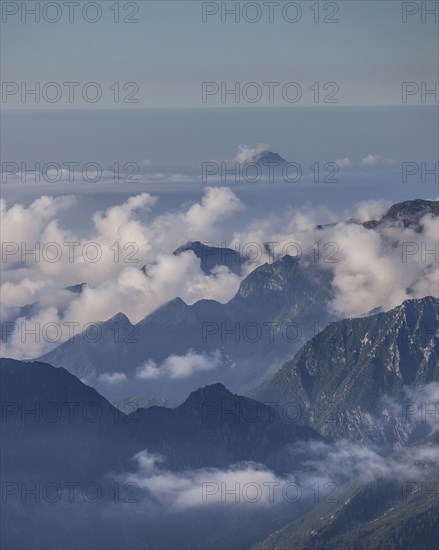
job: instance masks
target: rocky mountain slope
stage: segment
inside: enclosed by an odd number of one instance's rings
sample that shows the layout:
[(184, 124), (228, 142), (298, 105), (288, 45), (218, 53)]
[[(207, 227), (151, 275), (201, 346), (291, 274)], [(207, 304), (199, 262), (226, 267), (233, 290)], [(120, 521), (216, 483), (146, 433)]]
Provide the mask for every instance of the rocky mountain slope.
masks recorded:
[(338, 321), (327, 326), (322, 332), (306, 343), (304, 347), (271, 378), (250, 393), (253, 398), (266, 402), (297, 403), (303, 415), (302, 421), (312, 426), (321, 433), (334, 438), (344, 437), (358, 441), (372, 441), (391, 444), (408, 442), (420, 436), (423, 430), (429, 430), (428, 419), (424, 409), (433, 398), (437, 388), (434, 384), (438, 382), (438, 351), (437, 347), (439, 300), (432, 297), (416, 300), (408, 300), (395, 309), (367, 317)]

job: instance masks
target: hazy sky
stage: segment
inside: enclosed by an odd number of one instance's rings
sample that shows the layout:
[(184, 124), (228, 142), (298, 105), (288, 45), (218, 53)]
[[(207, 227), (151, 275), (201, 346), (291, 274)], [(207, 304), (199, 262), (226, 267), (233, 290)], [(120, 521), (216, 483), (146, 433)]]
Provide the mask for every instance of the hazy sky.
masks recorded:
[[(400, 105), (402, 101), (402, 82), (415, 82), (420, 88), (420, 92), (408, 96), (407, 104), (421, 104), (421, 84), (432, 90), (438, 78), (438, 29), (434, 14), (424, 13), (421, 4), (431, 11), (435, 2), (363, 1), (319, 2), (303, 2), (229, 2), (223, 3), (179, 0), (116, 2), (111, 0), (92, 3), (82, 1), (70, 7), (60, 1), (58, 10), (51, 2), (2, 2), (1, 74), (3, 82), (13, 82), (10, 95), (2, 97), (2, 108), (92, 108), (114, 107), (115, 89), (108, 87), (119, 81), (120, 101), (117, 106), (129, 109), (140, 107), (270, 106), (269, 89), (263, 82), (278, 82), (272, 89), (274, 105), (324, 105), (323, 98), (338, 99), (338, 105)], [(239, 106), (231, 94), (222, 98), (220, 90), (202, 100), (202, 82), (225, 83), (230, 89), (237, 81), (241, 85)], [(60, 89), (55, 86), (41, 91), (39, 104), (29, 94), (22, 103), (20, 95), (24, 88), (33, 88), (38, 81), (41, 88), (51, 81), (61, 88), (60, 100), (50, 103), (44, 97), (56, 98)], [(93, 81), (101, 88), (102, 98), (91, 104), (82, 97), (83, 86)], [(68, 102), (68, 89), (63, 82), (77, 82), (73, 103)], [(283, 92), (289, 100), (296, 99), (298, 89), (301, 96), (293, 104), (282, 95), (283, 86), (291, 81), (301, 86), (288, 88)], [(23, 5), (37, 9), (40, 21), (35, 23), (35, 15), (25, 15)], [(224, 11), (233, 9), (237, 3), (241, 20), (235, 23), (235, 16)], [(89, 99), (95, 98), (95, 87), (86, 89)], [(127, 104), (121, 101), (128, 96), (139, 102)], [(138, 19), (139, 23), (123, 23), (122, 18)], [(97, 8), (103, 13), (95, 23), (84, 21), (97, 18)], [(261, 98), (256, 102), (246, 101), (258, 97), (258, 90), (263, 92)], [(434, 105), (434, 97), (430, 94), (425, 102)], [(114, 23), (117, 7), (121, 22)], [(249, 81), (258, 86), (242, 88)], [(136, 84), (123, 89), (128, 81)], [(323, 87), (331, 81), (337, 86)], [(419, 10), (412, 15), (406, 13)]]

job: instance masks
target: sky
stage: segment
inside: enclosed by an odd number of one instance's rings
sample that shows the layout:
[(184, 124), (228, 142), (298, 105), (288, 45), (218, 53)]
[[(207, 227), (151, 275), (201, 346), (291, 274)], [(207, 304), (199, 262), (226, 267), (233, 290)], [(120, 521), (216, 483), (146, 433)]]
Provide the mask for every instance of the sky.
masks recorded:
[[(175, 108), (238, 107), (328, 105), (327, 101), (337, 101), (337, 106), (402, 105), (402, 82), (414, 83), (405, 99), (405, 104), (435, 103), (434, 95), (422, 96), (422, 82), (426, 89), (434, 89), (434, 82), (438, 80), (438, 14), (430, 13), (438, 4), (434, 2), (365, 1), (311, 2), (209, 2), (177, 0), (116, 2), (111, 0), (92, 3), (82, 1), (69, 9), (65, 2), (58, 2), (58, 8), (49, 2), (2, 2), (1, 74), (3, 82), (13, 83), (2, 97), (2, 109), (119, 108), (127, 109), (167, 107)], [(34, 87), (36, 82), (40, 84), (39, 104), (31, 94), (21, 99), (21, 92)], [(221, 84), (228, 90), (239, 84), (238, 95), (221, 95)], [(76, 82), (71, 103), (65, 82)], [(36, 9), (39, 21), (25, 10)], [(238, 5), (239, 20), (230, 12)], [(203, 100), (203, 83), (210, 83), (205, 95)], [(264, 82), (276, 83), (270, 92)], [(58, 85), (43, 89), (48, 82)], [(296, 86), (284, 88), (290, 82)], [(91, 82), (98, 86), (86, 87)]]
[[(394, 203), (413, 198), (436, 199), (439, 180), (437, 160), (438, 140), (437, 110), (432, 106), (364, 107), (320, 107), (240, 109), (205, 109), (200, 117), (200, 109), (73, 110), (7, 111), (2, 114), (1, 137), (1, 195), (10, 205), (16, 203), (29, 204), (41, 195), (57, 196), (76, 195), (81, 198), (79, 209), (72, 208), (61, 215), (78, 230), (89, 225), (93, 212), (127, 200), (133, 194), (147, 191), (161, 198), (154, 209), (161, 212), (178, 208), (187, 202), (200, 200), (208, 186), (227, 186), (252, 206), (254, 214), (276, 214), (285, 204), (326, 206), (340, 213), (362, 200), (380, 199)], [(231, 171), (238, 160), (260, 148), (273, 150), (298, 169), (291, 171), (293, 183), (282, 176), (273, 183), (262, 179), (254, 183), (244, 172), (245, 161), (239, 161), (238, 170), (223, 179), (223, 165)], [(101, 170), (101, 176), (92, 169), (86, 180), (83, 170), (91, 162)], [(216, 174), (206, 175), (206, 166), (213, 167)], [(60, 180), (53, 182), (49, 166)], [(338, 172), (328, 179), (336, 163)], [(119, 166), (118, 176), (114, 166)]]

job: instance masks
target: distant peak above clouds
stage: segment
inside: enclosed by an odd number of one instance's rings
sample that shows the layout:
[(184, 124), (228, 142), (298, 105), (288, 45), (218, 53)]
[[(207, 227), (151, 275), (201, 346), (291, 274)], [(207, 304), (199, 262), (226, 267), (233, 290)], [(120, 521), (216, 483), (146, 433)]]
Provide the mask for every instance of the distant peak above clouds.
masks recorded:
[(261, 163), (259, 164), (277, 163), (284, 164), (288, 162), (277, 153), (270, 150), (270, 144), (259, 144), (255, 147), (250, 147), (246, 145), (238, 145), (238, 153), (235, 158), (236, 161), (242, 164), (249, 163)]
[(278, 154), (278, 153), (266, 150), (256, 154), (251, 158), (250, 162), (255, 162), (261, 164), (265, 164), (276, 163), (285, 164), (288, 162)]

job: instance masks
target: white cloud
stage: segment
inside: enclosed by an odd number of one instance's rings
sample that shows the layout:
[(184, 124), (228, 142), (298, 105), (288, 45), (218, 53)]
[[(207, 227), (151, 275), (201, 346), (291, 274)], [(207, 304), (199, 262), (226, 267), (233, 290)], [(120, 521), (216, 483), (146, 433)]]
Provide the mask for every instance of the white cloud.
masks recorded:
[(253, 148), (246, 145), (238, 145), (238, 152), (234, 160), (239, 163), (244, 164), (247, 162), (251, 162), (254, 157), (259, 154), (265, 151), (269, 150), (270, 146), (269, 144), (264, 144), (260, 143), (255, 147)]
[[(76, 203), (76, 199), (70, 196), (66, 197), (58, 197), (42, 196), (26, 207), (20, 204), (16, 204), (8, 208), (4, 200), (0, 198), (1, 230), (3, 243), (25, 243), (29, 245), (27, 249), (32, 249), (31, 245), (33, 242), (33, 249), (35, 249), (35, 241), (42, 236), (47, 225), (51, 221), (58, 215)], [(13, 256), (9, 255), (6, 262), (2, 260), (2, 265), (3, 269), (10, 263), (17, 260), (17, 255)]]
[(388, 210), (391, 205), (390, 201), (374, 200), (370, 200), (366, 201), (363, 201), (358, 204), (356, 208), (356, 215), (355, 217), (358, 221), (363, 222), (371, 220), (380, 220)]
[(351, 166), (352, 166), (352, 162), (349, 158), (345, 157), (346, 158), (338, 159), (334, 162), (341, 168), (347, 168)]
[(39, 310), (36, 314), (26, 318), (22, 316), (15, 320), (14, 325), (10, 327), (11, 335), (6, 342), (2, 342), (1, 353), (3, 357), (12, 357), (18, 359), (28, 359), (38, 357), (46, 348), (56, 346), (67, 338), (67, 331), (63, 338), (62, 331), (62, 327), (56, 307), (46, 307)]
[[(412, 229), (390, 226), (381, 228), (378, 232), (365, 229), (361, 226), (349, 224), (340, 224), (326, 232), (323, 239), (335, 242), (338, 248), (337, 256), (338, 262), (330, 266), (334, 274), (333, 286), (336, 294), (332, 304), (335, 312), (342, 317), (349, 317), (363, 315), (376, 308), (387, 310), (399, 305), (407, 298), (421, 298), (427, 295), (438, 296), (437, 282), (439, 275), (439, 270), (433, 254), (429, 257), (421, 259), (421, 250), (425, 247), (430, 250), (434, 250), (437, 239), (437, 221), (426, 215), (422, 221), (424, 232), (417, 232)], [(404, 258), (403, 252), (407, 247), (409, 242), (419, 253)]]
[[(154, 217), (152, 212), (158, 199), (148, 193), (142, 193), (129, 198), (126, 202), (95, 213), (92, 218), (92, 228), (86, 235), (80, 236), (62, 226), (58, 218), (61, 212), (73, 204), (74, 200), (70, 197), (58, 198), (42, 197), (28, 206), (17, 204), (9, 208), (1, 201), (3, 252), (10, 252), (2, 263), (2, 309), (3, 319), (11, 319), (19, 306), (35, 303), (39, 313), (27, 322), (47, 321), (48, 309), (53, 323), (74, 322), (82, 324), (103, 321), (122, 311), (134, 322), (138, 322), (162, 304), (178, 296), (191, 304), (202, 297), (226, 302), (236, 293), (242, 277), (231, 272), (225, 267), (219, 267), (207, 276), (201, 268), (199, 259), (190, 252), (175, 256), (171, 252), (189, 240), (211, 240), (225, 220), (242, 209), (243, 205), (229, 188), (207, 188), (200, 202), (186, 205), (179, 212), (167, 212)], [(29, 345), (29, 337), (23, 342), (11, 340), (4, 345), (3, 353), (21, 357), (44, 353), (54, 345), (42, 339)], [(80, 295), (64, 291), (65, 286), (84, 282), (88, 284)], [(20, 249), (37, 250), (38, 254), (28, 254), (24, 263)], [(139, 268), (148, 263), (147, 277)], [(61, 338), (66, 339), (70, 333), (64, 330)], [(97, 253), (99, 261), (93, 261)]]
[[(91, 227), (80, 236), (60, 223), (62, 211), (81, 199), (42, 197), (27, 206), (17, 204), (9, 207), (2, 201), (2, 241), (18, 245), (2, 264), (2, 319), (15, 319), (20, 313), (18, 307), (34, 303), (31, 318), (19, 320), (26, 323), (76, 322), (82, 324), (104, 321), (122, 311), (134, 322), (138, 322), (165, 302), (179, 296), (189, 305), (202, 298), (226, 302), (234, 296), (244, 275), (265, 262), (271, 262), (292, 251), (287, 243), (297, 242), (303, 255), (317, 244), (335, 243), (337, 263), (330, 264), (323, 261), (327, 254), (320, 255), (320, 266), (333, 272), (335, 297), (330, 307), (341, 317), (362, 315), (375, 308), (391, 309), (406, 299), (437, 294), (438, 267), (433, 254), (422, 256), (422, 250), (434, 250), (437, 240), (437, 219), (427, 215), (422, 219), (422, 232), (396, 226), (380, 227), (379, 232), (340, 221), (352, 217), (359, 220), (380, 219), (389, 204), (381, 201), (364, 201), (341, 217), (326, 209), (309, 205), (296, 209), (288, 206), (274, 215), (256, 217), (246, 214), (245, 206), (229, 188), (207, 188), (199, 203), (184, 204), (180, 209), (153, 215), (158, 199), (147, 192), (135, 195), (123, 203), (93, 214)], [(223, 266), (206, 275), (201, 268), (199, 259), (190, 251), (174, 256), (171, 251), (189, 240), (223, 243), (249, 254), (248, 243), (256, 243), (255, 253), (241, 275), (236, 275)], [(20, 358), (41, 355), (70, 336), (65, 328), (58, 342), (34, 341), (28, 336), (23, 343), (17, 333), (3, 345), (2, 354)], [(62, 251), (62, 258), (56, 262), (46, 261), (42, 247), (49, 242), (58, 243)], [(97, 262), (88, 261), (83, 249), (91, 242), (98, 243), (103, 257)], [(41, 243), (41, 253), (38, 262), (32, 254), (22, 263), (20, 248), (35, 249), (35, 243)], [(66, 286), (84, 282), (88, 284), (80, 295), (65, 291)], [(403, 261), (401, 249), (409, 242), (419, 251)], [(70, 261), (67, 242), (76, 242), (74, 261)], [(271, 254), (263, 247), (264, 242), (273, 242)], [(316, 230), (321, 221), (335, 225)], [(147, 264), (146, 275), (139, 268)]]
[[(135, 484), (141, 490), (145, 490), (162, 505), (169, 507), (175, 511), (202, 506), (227, 504), (260, 506), (265, 507), (282, 502), (282, 491), (287, 483), (291, 483), (294, 477), (280, 478), (264, 466), (250, 462), (232, 466), (228, 469), (206, 468), (181, 472), (175, 472), (161, 468), (163, 457), (144, 450), (136, 454), (133, 458), (138, 468), (135, 473), (127, 474), (123, 477), (124, 481)], [(228, 496), (225, 489), (229, 489)]]
[(155, 361), (149, 360), (143, 365), (137, 369), (136, 378), (140, 380), (145, 380), (158, 379), (161, 375), (160, 369)]
[(6, 282), (0, 286), (0, 293), (2, 297), (2, 319), (6, 320), (9, 316), (7, 312), (8, 308), (13, 308), (22, 307), (33, 303), (41, 290), (46, 286), (46, 282), (41, 280), (37, 281), (32, 281), (26, 277), (17, 283)]
[(296, 506), (305, 501), (315, 502), (315, 488), (319, 487), (319, 498), (323, 499), (331, 494), (337, 499), (340, 486), (354, 477), (363, 483), (379, 479), (399, 482), (426, 479), (426, 463), (433, 473), (438, 467), (437, 447), (433, 445), (406, 448), (392, 459), (386, 458), (373, 449), (343, 440), (331, 444), (314, 441), (296, 443), (284, 452), (291, 455), (291, 464), (300, 463), (304, 456), (310, 457), (286, 475), (277, 475), (264, 465), (251, 462), (245, 462), (233, 465), (226, 469), (214, 468), (205, 468), (175, 472), (163, 467), (164, 457), (144, 450), (136, 454), (133, 459), (137, 466), (137, 471), (119, 476), (123, 481), (135, 484), (140, 490), (145, 491), (157, 503), (175, 511), (206, 506), (247, 506), (267, 508), (294, 501)]
[(102, 382), (106, 384), (113, 385), (118, 385), (126, 381), (127, 377), (125, 373), (119, 372), (112, 372), (110, 373), (102, 373), (102, 374), (98, 376), (98, 382)]
[(197, 203), (190, 207), (184, 217), (184, 220), (188, 226), (189, 234), (196, 235), (210, 235), (213, 239), (215, 236), (214, 228), (215, 224), (244, 209), (244, 205), (232, 191), (228, 187), (220, 188), (216, 188), (212, 187), (207, 189), (200, 203)]
[(367, 156), (360, 160), (359, 164), (361, 167), (370, 168), (376, 167), (380, 161), (382, 157), (381, 156), (377, 154), (377, 155), (368, 154)]
[(216, 369), (221, 365), (221, 353), (217, 350), (210, 354), (198, 354), (191, 350), (186, 355), (182, 356), (173, 355), (169, 356), (159, 365), (155, 362), (150, 360), (137, 369), (136, 378), (141, 380), (154, 379), (162, 377), (168, 377), (172, 379), (180, 379), (187, 378), (198, 372)]

